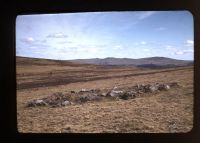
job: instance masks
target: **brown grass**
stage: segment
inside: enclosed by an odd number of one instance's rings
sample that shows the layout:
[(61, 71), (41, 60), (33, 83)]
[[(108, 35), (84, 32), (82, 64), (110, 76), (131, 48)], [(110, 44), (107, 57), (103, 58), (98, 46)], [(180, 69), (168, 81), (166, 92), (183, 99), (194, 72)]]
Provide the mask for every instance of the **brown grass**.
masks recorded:
[[(43, 64), (39, 65), (29, 63), (25, 65), (21, 63), (17, 63), (17, 83), (19, 88), (21, 84), (34, 83), (39, 83), (41, 84), (50, 82), (57, 79), (58, 83), (52, 86), (45, 85), (41, 87), (22, 89), (17, 89), (17, 114), (18, 128), (19, 132), (50, 133), (59, 132), (57, 133), (65, 132), (98, 133), (109, 132), (113, 133), (122, 132), (138, 133), (149, 132), (147, 133), (189, 132), (193, 126), (193, 67), (179, 68), (165, 72), (159, 72), (163, 70), (153, 70), (133, 68), (112, 68), (108, 69), (100, 66), (89, 65), (79, 66), (52, 64), (52, 66), (48, 60), (48, 65)], [(154, 82), (164, 83), (173, 82), (177, 82), (181, 87), (157, 93), (128, 100), (108, 101), (92, 102), (79, 105), (73, 105), (57, 108), (42, 107), (32, 108), (25, 108), (26, 103), (31, 100), (49, 96), (57, 92), (68, 92), (72, 90), (79, 90), (83, 88), (90, 89), (96, 88), (101, 89), (113, 88), (114, 84), (120, 87), (128, 87), (136, 84), (149, 83), (156, 83)], [(72, 82), (59, 84), (61, 80), (65, 81), (69, 80)], [(143, 75), (132, 75), (137, 73), (148, 73)], [(98, 79), (97, 77), (110, 77), (108, 78)], [(153, 74), (147, 74), (152, 71), (157, 73)], [(83, 81), (82, 79), (91, 79), (87, 81)], [(48, 74), (52, 71), (52, 75)]]

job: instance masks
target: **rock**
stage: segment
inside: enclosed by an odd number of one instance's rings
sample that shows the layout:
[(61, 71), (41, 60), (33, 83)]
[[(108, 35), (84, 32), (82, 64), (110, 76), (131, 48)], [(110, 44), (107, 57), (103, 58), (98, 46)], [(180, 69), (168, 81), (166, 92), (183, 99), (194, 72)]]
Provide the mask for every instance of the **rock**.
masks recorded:
[(28, 101), (27, 107), (33, 107), (40, 106), (44, 106), (49, 105), (42, 100), (38, 99), (37, 99), (29, 102)]
[(76, 99), (76, 102), (83, 103), (84, 103), (88, 101), (97, 101), (101, 100), (101, 97), (96, 95), (84, 95), (86, 96), (81, 96)]
[(158, 86), (157, 85), (153, 85), (149, 87), (149, 91), (152, 92), (158, 91)]
[(41, 104), (45, 101), (41, 100), (35, 100), (35, 103), (37, 104)]
[(169, 85), (165, 85), (165, 89), (168, 90), (170, 89), (170, 86)]
[(108, 94), (106, 93), (101, 93), (100, 96), (104, 96), (104, 97)]
[(114, 90), (118, 88), (117, 86), (114, 86), (113, 90), (114, 88)]
[(170, 88), (170, 86), (165, 84), (160, 84), (158, 88), (160, 91), (165, 90), (171, 89)]
[(75, 105), (75, 103), (74, 102), (70, 102), (71, 105)]
[(88, 100), (86, 96), (83, 96), (79, 98), (80, 102), (83, 103), (87, 102)]
[(94, 93), (98, 93), (102, 90), (98, 89), (92, 89), (88, 91)]
[(34, 101), (31, 101), (27, 103), (26, 107), (35, 107), (36, 105)]
[(70, 102), (66, 100), (67, 101), (62, 102), (61, 105), (63, 106), (70, 105)]
[(125, 93), (131, 98), (135, 98), (137, 93), (134, 91), (129, 91)]
[[(171, 82), (173, 83), (163, 84), (156, 83), (154, 84), (138, 84), (132, 87), (125, 88), (122, 90), (118, 89), (118, 87), (116, 86), (111, 90), (108, 92), (104, 90), (96, 89), (89, 89), (91, 90), (86, 89), (82, 89), (78, 92), (72, 90), (71, 93), (75, 93), (77, 94), (73, 94), (67, 95), (60, 92), (44, 98), (40, 99), (33, 100), (27, 103), (26, 107), (34, 107), (43, 106), (60, 107), (68, 105), (71, 105), (75, 103), (84, 103), (88, 101), (98, 101), (104, 99), (103, 97), (111, 97), (111, 99), (115, 99), (115, 100), (119, 99), (123, 99), (125, 100), (143, 95), (146, 93), (152, 93), (161, 91), (168, 90), (174, 87), (179, 87), (179, 85), (175, 82)], [(148, 94), (147, 94), (146, 95), (150, 95)]]
[(100, 101), (102, 98), (96, 95), (92, 95), (88, 97), (89, 101)]
[(81, 89), (80, 92), (89, 92), (91, 90), (85, 89)]
[(110, 94), (107, 96), (116, 97), (122, 94), (124, 92), (122, 91), (117, 91), (113, 90), (107, 94)]
[(77, 93), (75, 91), (71, 91), (71, 93)]
[(130, 95), (126, 92), (119, 96), (120, 100), (121, 99), (127, 100), (129, 96)]

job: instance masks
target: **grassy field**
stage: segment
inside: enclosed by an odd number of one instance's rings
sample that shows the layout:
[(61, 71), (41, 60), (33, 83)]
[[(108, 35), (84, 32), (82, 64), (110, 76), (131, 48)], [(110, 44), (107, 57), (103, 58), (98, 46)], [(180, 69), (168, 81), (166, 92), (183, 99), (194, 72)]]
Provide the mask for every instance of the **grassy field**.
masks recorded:
[[(133, 67), (122, 67), (102, 66), (72, 63), (68, 62), (35, 59), (17, 58), (17, 113), (18, 131), (28, 133), (66, 133), (70, 132), (77, 133), (144, 133), (162, 133), (185, 132), (189, 132), (193, 126), (193, 66), (165, 69), (145, 69)], [(58, 92), (67, 93), (71, 91), (71, 90), (78, 91), (82, 89), (112, 89), (115, 85), (121, 88), (125, 88), (140, 84), (157, 83), (155, 82), (162, 83), (177, 82), (180, 86), (180, 87), (157, 93), (152, 93), (147, 96), (143, 96), (128, 100), (109, 100), (94, 102), (90, 102), (83, 104), (76, 104), (63, 107), (54, 108), (46, 107), (37, 107), (25, 108), (26, 105), (30, 100), (43, 98)]]

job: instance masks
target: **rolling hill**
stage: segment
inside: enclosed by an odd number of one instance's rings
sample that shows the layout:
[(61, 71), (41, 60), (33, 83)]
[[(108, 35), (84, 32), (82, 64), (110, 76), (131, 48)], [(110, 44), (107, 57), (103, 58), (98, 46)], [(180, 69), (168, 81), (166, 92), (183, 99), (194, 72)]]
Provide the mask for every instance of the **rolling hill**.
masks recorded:
[(163, 57), (158, 57), (142, 58), (138, 59), (124, 58), (117, 58), (109, 57), (107, 58), (101, 59), (97, 58), (89, 59), (83, 59), (69, 60), (72, 62), (88, 64), (105, 65), (122, 66), (135, 66), (139, 67), (156, 68), (162, 68), (173, 67), (186, 66), (193, 65), (193, 61), (180, 60)]

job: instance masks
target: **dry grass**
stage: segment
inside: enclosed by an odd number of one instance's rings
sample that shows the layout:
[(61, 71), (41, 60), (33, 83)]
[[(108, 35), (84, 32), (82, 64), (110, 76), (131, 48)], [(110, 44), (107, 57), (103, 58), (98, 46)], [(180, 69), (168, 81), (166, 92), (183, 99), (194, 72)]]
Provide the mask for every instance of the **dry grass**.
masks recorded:
[[(70, 83), (51, 86), (46, 85), (43, 87), (30, 88), (17, 90), (17, 112), (18, 128), (19, 132), (50, 133), (59, 132), (57, 133), (65, 132), (98, 133), (109, 132), (113, 133), (122, 132), (138, 133), (149, 132), (147, 133), (189, 132), (193, 126), (193, 67), (175, 69), (174, 71), (164, 72), (160, 72), (161, 70), (145, 70), (134, 68), (115, 68), (107, 69), (97, 66), (88, 65), (80, 66), (67, 66), (52, 64), (52, 65), (48, 62), (49, 65), (29, 65), (17, 64), (17, 78), (18, 85), (23, 84), (36, 82), (41, 83), (51, 82), (53, 80), (69, 80), (73, 78), (78, 81), (74, 82), (72, 79)], [(168, 91), (164, 91), (159, 93), (128, 100), (108, 101), (92, 102), (80, 105), (71, 105), (59, 108), (40, 107), (36, 108), (25, 108), (26, 103), (31, 100), (49, 96), (57, 92), (68, 92), (72, 90), (79, 90), (83, 88), (89, 89), (96, 88), (102, 89), (111, 88), (115, 85), (122, 87), (132, 86), (136, 84), (147, 83), (154, 83), (157, 82), (163, 83), (172, 82), (177, 82), (182, 87), (178, 88), (174, 88)], [(142, 75), (132, 76), (130, 74), (141, 73), (142, 72), (147, 74)], [(107, 77), (114, 76), (111, 78), (95, 79), (100, 76), (101, 77)], [(54, 72), (50, 77), (48, 74), (49, 72)], [(87, 78), (91, 79), (83, 82), (83, 79)], [(158, 72), (154, 74), (148, 74), (154, 71)]]

